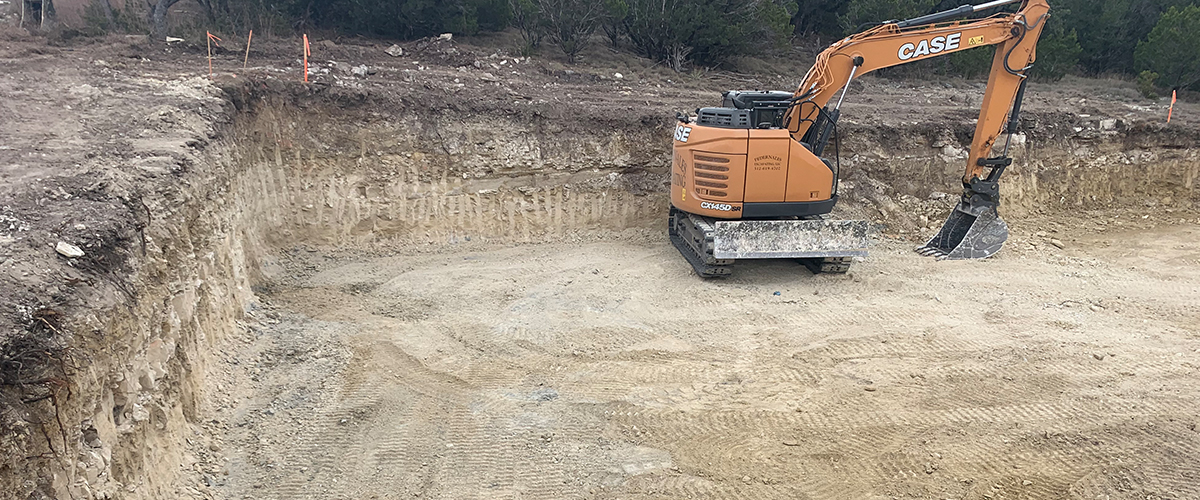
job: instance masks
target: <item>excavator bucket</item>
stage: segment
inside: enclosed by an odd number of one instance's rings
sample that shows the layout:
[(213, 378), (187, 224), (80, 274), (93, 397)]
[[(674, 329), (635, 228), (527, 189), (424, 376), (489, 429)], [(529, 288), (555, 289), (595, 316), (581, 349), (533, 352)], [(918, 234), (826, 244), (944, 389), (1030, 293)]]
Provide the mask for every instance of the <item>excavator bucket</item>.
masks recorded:
[(923, 246), (916, 248), (917, 252), (927, 256), (953, 260), (986, 258), (998, 252), (1008, 237), (1008, 226), (999, 216), (996, 207), (970, 207), (961, 202), (952, 211), (938, 233)]

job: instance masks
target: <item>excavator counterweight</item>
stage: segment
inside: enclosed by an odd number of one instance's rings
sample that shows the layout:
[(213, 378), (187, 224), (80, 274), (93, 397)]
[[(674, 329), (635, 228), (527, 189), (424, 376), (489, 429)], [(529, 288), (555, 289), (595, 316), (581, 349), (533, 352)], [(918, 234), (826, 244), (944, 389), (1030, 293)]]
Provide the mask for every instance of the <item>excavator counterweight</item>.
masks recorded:
[[(1035, 58), (1036, 44), (1050, 10), (1045, 0), (995, 0), (977, 5), (969, 5), (908, 20), (886, 22), (838, 41), (821, 53), (795, 92), (726, 91), (722, 106), (697, 109), (694, 116), (680, 114), (674, 138), (669, 229), (671, 240), (702, 277), (728, 276), (736, 259), (796, 258), (815, 272), (844, 272), (853, 258), (866, 255), (868, 223), (827, 219), (838, 200), (839, 163), (837, 126), (849, 84), (856, 77), (876, 70), (983, 46), (997, 46), (963, 178), (963, 195), (938, 233), (917, 251), (942, 259), (986, 258), (998, 252), (1008, 236), (1008, 227), (998, 214), (1000, 177), (1011, 162), (1008, 145), (1017, 129), (1027, 73)], [(1020, 2), (1018, 10), (975, 19), (953, 19)], [(1008, 135), (1000, 154), (992, 152), (1001, 133)]]

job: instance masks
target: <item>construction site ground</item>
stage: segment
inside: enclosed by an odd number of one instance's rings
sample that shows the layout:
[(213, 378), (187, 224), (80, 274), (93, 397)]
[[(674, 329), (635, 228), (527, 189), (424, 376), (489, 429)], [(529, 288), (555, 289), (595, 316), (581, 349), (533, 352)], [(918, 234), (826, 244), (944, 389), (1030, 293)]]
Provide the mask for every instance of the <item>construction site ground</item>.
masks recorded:
[[(266, 41), (244, 72), (234, 49), (221, 55), (211, 84), (201, 45), (160, 46), (125, 37), (52, 42), (8, 30), (0, 39), (0, 298), (6, 305), (0, 340), (52, 309), (73, 317), (108, 314), (162, 286), (166, 303), (177, 299), (182, 280), (144, 254), (162, 246), (164, 263), (212, 260), (205, 252), (138, 235), (144, 227), (170, 227), (179, 206), (236, 212), (287, 197), (297, 221), (263, 237), (254, 269), (227, 335), (201, 342), (204, 375), (182, 422), (160, 426), (161, 437), (134, 440), (143, 455), (176, 446), (179, 464), (138, 466), (138, 474), (171, 477), (167, 486), (114, 470), (83, 480), (117, 498), (440, 498), (1185, 499), (1200, 498), (1200, 218), (1193, 180), (1141, 190), (1138, 198), (1039, 206), (1026, 200), (1007, 219), (1014, 235), (999, 256), (981, 261), (936, 261), (912, 252), (953, 206), (955, 174), (920, 192), (906, 179), (851, 175), (842, 216), (868, 218), (874, 225), (872, 248), (846, 275), (814, 275), (794, 261), (740, 261), (729, 280), (700, 280), (666, 239), (665, 213), (624, 212), (619, 230), (573, 214), (561, 195), (543, 216), (559, 230), (538, 232), (537, 219), (478, 218), (459, 225), (492, 236), (444, 238), (434, 222), (394, 240), (325, 238), (321, 222), (351, 211), (331, 196), (312, 203), (262, 187), (218, 199), (162, 194), (199, 192), (207, 182), (238, 184), (191, 162), (232, 139), (244, 107), (232, 88), (255, 97), (285, 79), (290, 112), (327, 108), (360, 92), (382, 108), (357, 111), (398, 115), (434, 99), (461, 122), (538, 117), (547, 136), (579, 134), (573, 119), (636, 123), (669, 134), (669, 111), (715, 104), (724, 87), (789, 87), (802, 75), (683, 74), (596, 48), (581, 66), (564, 66), (551, 54), (529, 60), (495, 50), (490, 39), (442, 44), (427, 57), (413, 56), (438, 41), (409, 42), (402, 58), (383, 53), (392, 43), (358, 40), (313, 44), (321, 62), (313, 84), (303, 85), (286, 40)], [(933, 127), (955, 129), (979, 102), (980, 82), (867, 79), (848, 98), (847, 156), (888, 158), (893, 145), (886, 129)], [(1164, 110), (1123, 82), (1072, 78), (1032, 85), (1026, 107), (1036, 117), (1073, 117), (1045, 127), (1139, 130)], [(641, 153), (631, 131), (624, 151), (639, 168), (593, 167), (582, 153), (564, 173), (572, 184), (609, 182), (647, 207), (662, 205), (667, 151)], [(1182, 102), (1175, 110), (1175, 146), (1150, 148), (1125, 140), (1135, 155), (1193, 150), (1200, 107)], [(92, 441), (87, 414), (62, 429), (65, 448), (119, 450), (120, 443)], [(518, 176), (446, 167), (450, 175), (412, 174), (444, 189), (414, 200), (453, 194), (446, 177), (489, 180)], [(64, 239), (109, 261), (66, 260), (53, 247)], [(187, 370), (168, 371), (140, 388), (168, 393)], [(310, 122), (342, 120), (347, 131), (359, 125), (345, 116), (315, 114)], [(33, 490), (66, 491), (34, 480)], [(930, 157), (955, 151), (934, 143)]]
[(604, 244), (546, 245), (373, 258), (298, 250), (288, 257), (288, 286), (265, 299), (248, 334), (222, 351), (230, 364), (216, 426), (230, 458), (219, 491), (256, 497), (443, 498), (1188, 498), (1200, 497), (1200, 472), (1197, 468), (1197, 300), (1200, 290), (1200, 227), (1190, 224), (1096, 234), (1065, 229), (1055, 233), (1071, 246), (1050, 252), (1013, 252), (986, 262), (938, 262), (916, 255), (908, 244), (882, 243), (848, 275), (812, 276), (794, 261), (740, 263), (734, 279), (702, 282), (659, 234)]

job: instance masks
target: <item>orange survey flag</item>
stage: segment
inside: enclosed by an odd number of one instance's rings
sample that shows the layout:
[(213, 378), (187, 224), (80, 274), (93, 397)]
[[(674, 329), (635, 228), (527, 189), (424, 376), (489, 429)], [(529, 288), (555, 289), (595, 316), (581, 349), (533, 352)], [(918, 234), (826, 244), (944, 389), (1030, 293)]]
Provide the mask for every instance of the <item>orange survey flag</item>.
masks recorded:
[(248, 61), (248, 56), (250, 48), (250, 44), (252, 40), (253, 31), (252, 28), (249, 32), (245, 53), (243, 68), (245, 71)]
[(306, 34), (304, 34), (303, 37), (304, 69), (304, 82), (308, 82), (308, 58), (310, 55), (310, 50), (309, 41)]
[(1172, 117), (1173, 107), (1176, 102), (1177, 95), (1175, 90), (1173, 90), (1172, 93), (1172, 97), (1171, 104), (1169, 108), (1167, 121), (1168, 125)]
[(216, 44), (219, 48), (219, 44), (218, 42), (222, 40), (210, 32), (206, 31), (208, 47), (208, 58), (210, 73), (210, 81), (213, 77), (212, 58), (212, 46)]

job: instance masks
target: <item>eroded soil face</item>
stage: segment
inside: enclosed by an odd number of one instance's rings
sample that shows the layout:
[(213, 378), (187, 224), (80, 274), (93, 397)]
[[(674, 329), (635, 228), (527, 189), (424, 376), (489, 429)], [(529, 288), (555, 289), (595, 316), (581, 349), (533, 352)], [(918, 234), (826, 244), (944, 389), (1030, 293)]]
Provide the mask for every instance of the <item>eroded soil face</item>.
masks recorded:
[(1199, 227), (1192, 224), (1098, 234), (1068, 229), (1052, 235), (1072, 243), (1064, 250), (1007, 252), (983, 262), (936, 262), (913, 253), (907, 244), (884, 242), (846, 276), (814, 276), (791, 262), (746, 262), (726, 281), (700, 281), (660, 235), (587, 245), (540, 245), (438, 254), (368, 257), (294, 250), (286, 259), (289, 271), (278, 291), (265, 296), (243, 341), (226, 347), (228, 392), (215, 409), (228, 463), (208, 480), (227, 498), (625, 498), (1194, 498), (1200, 495), (1198, 390), (1200, 293)]

